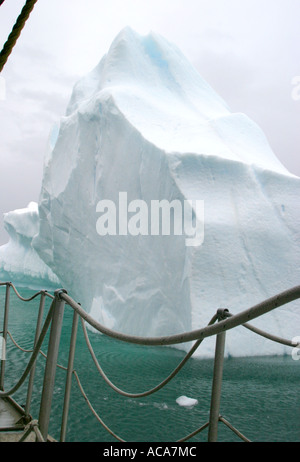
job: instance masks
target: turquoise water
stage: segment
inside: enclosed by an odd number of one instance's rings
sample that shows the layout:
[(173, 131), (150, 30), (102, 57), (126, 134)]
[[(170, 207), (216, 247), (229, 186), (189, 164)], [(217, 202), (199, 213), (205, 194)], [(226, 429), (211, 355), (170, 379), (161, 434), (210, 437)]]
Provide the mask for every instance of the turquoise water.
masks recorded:
[[(80, 324), (79, 326), (74, 369), (75, 367), (83, 387), (94, 408), (106, 424), (123, 440), (137, 442), (171, 442), (180, 439), (207, 422), (209, 415), (213, 360), (192, 358), (172, 381), (166, 387), (149, 397), (134, 399), (120, 396), (107, 385), (97, 371), (86, 345)], [(300, 442), (300, 363), (288, 355), (281, 357), (238, 358), (225, 359), (221, 403), (221, 414), (252, 441), (287, 442)], [(119, 387), (133, 393), (145, 391), (159, 383), (172, 371), (184, 356), (184, 352), (171, 348), (147, 347), (126, 344), (89, 332), (89, 337), (99, 362), (111, 380)], [(72, 399), (66, 440), (70, 442), (111, 442), (116, 441), (99, 423), (88, 407), (73, 376), (72, 389)], [(18, 344), (25, 349), (31, 349), (33, 341), (39, 301), (21, 302), (12, 291), (9, 318), (9, 329)], [(8, 339), (5, 381), (5, 390), (13, 386), (28, 362), (30, 355), (19, 350)], [(49, 433), (55, 438), (59, 439), (66, 372), (58, 368)], [(59, 363), (66, 367), (72, 320), (72, 310), (66, 305), (59, 357)], [(45, 359), (39, 355), (36, 373), (36, 381), (31, 411), (34, 418), (38, 417)], [(241, 441), (224, 424), (219, 425), (218, 440), (228, 442)], [(182, 395), (198, 399), (198, 404), (191, 408), (180, 407), (175, 400)], [(13, 397), (21, 404), (25, 403), (27, 381)], [(2, 324), (5, 289), (0, 289), (0, 320)], [(207, 429), (189, 441), (207, 441)], [(20, 293), (27, 297), (35, 292), (20, 288)], [(42, 349), (47, 352), (46, 341)]]

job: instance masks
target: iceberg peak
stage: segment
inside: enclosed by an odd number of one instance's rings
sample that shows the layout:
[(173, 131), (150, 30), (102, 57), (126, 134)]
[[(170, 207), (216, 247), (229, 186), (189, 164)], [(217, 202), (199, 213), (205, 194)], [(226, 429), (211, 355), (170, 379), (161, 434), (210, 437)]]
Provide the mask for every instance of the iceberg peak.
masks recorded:
[(112, 43), (107, 54), (101, 60), (91, 73), (79, 81), (75, 87), (67, 112), (68, 115), (77, 108), (81, 102), (93, 97), (96, 93), (106, 90), (113, 92), (115, 90), (139, 94), (150, 101), (153, 97), (163, 101), (169, 98), (182, 100), (183, 104), (187, 104), (199, 113), (199, 103), (205, 106), (209, 116), (213, 110), (220, 115), (228, 112), (226, 104), (202, 78), (180, 51), (180, 50), (158, 34), (151, 32), (145, 36), (141, 36), (129, 27), (125, 27), (117, 36)]
[(281, 163), (272, 150), (264, 134), (258, 126), (244, 114), (232, 113), (221, 97), (212, 89), (175, 45), (171, 44), (158, 34), (151, 32), (145, 36), (141, 36), (129, 27), (125, 27), (117, 36), (106, 54), (92, 71), (75, 85), (67, 111), (67, 117), (79, 111), (85, 113), (89, 110), (88, 105), (98, 103), (111, 99), (116, 108), (145, 138), (158, 147), (170, 153), (188, 152), (206, 156), (213, 156), (258, 166), (263, 169), (270, 169), (279, 173), (292, 176)]

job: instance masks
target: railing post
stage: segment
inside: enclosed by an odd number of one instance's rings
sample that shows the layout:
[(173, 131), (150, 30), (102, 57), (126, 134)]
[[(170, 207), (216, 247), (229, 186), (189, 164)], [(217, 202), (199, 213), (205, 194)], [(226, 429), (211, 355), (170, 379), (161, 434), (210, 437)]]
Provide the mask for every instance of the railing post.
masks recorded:
[(4, 314), (3, 329), (1, 341), (2, 342), (1, 349), (1, 360), (0, 381), (0, 390), (3, 391), (4, 389), (4, 376), (5, 370), (6, 350), (6, 346), (8, 327), (9, 304), (10, 294), (10, 283), (6, 283), (6, 288), (5, 305)]
[[(221, 393), (223, 370), (224, 355), (226, 334), (225, 332), (220, 332), (222, 333), (217, 334), (216, 341), (215, 352), (214, 367), (212, 389), (211, 398), (210, 417), (209, 421), (208, 442), (217, 442), (218, 427), (220, 406)], [(226, 314), (229, 311), (225, 309), (219, 309), (218, 312), (218, 321), (227, 318)]]
[[(36, 328), (34, 343), (34, 347), (35, 347), (39, 337), (41, 331), (44, 311), (45, 299), (46, 296), (44, 290), (41, 294), (38, 314)], [(34, 382), (35, 371), (36, 365), (36, 361), (32, 364), (32, 368), (30, 374), (28, 385), (27, 396), (25, 408), (25, 414), (29, 416), (32, 395)]]
[(77, 336), (78, 320), (79, 316), (75, 309), (73, 315), (73, 320), (71, 337), (70, 344), (68, 365), (66, 382), (64, 403), (62, 420), (60, 440), (61, 442), (65, 441), (67, 425), (69, 406), (70, 399), (72, 378), (75, 353), (76, 341)]
[(47, 442), (50, 415), (55, 379), (59, 347), (65, 302), (61, 299), (60, 294), (63, 292), (67, 292), (63, 289), (55, 290), (55, 302), (49, 339), (46, 364), (45, 369), (43, 388), (40, 407), (39, 420), (40, 430), (43, 437)]

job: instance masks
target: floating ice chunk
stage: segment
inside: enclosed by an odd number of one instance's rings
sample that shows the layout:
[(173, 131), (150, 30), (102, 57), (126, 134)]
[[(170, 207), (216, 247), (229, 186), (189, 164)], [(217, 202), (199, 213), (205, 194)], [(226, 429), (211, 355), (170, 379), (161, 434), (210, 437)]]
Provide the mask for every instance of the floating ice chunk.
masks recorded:
[(186, 396), (182, 395), (184, 396), (181, 396), (176, 399), (176, 403), (180, 406), (187, 407), (192, 407), (199, 403), (197, 399), (190, 398)]

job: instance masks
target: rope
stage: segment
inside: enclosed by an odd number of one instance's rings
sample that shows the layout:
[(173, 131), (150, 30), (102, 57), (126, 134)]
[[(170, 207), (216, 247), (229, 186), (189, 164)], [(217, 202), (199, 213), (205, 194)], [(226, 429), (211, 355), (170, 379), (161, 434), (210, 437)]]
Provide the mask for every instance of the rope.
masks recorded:
[[(90, 409), (96, 418), (106, 431), (119, 441), (122, 442), (126, 442), (126, 440), (124, 440), (116, 434), (106, 425), (92, 405), (87, 396), (80, 381), (79, 377), (76, 371), (77, 370), (72, 371), (76, 379), (79, 389), (87, 404)], [(203, 425), (189, 434), (182, 438), (177, 440), (176, 442), (185, 442), (199, 433), (209, 426), (209, 422), (208, 422)]]
[(44, 294), (44, 295), (50, 297), (48, 298), (54, 299), (54, 296), (47, 292), (47, 290), (41, 290), (37, 292), (33, 295), (31, 297), (27, 298), (22, 297), (14, 285), (10, 282), (6, 282), (4, 283), (0, 283), (0, 286), (9, 286), (12, 288), (19, 299), (26, 302), (30, 301), (34, 299), (39, 295)]
[(4, 282), (6, 283), (0, 282), (0, 287), (3, 286), (8, 286), (12, 288), (19, 299), (26, 302), (30, 301), (34, 299), (39, 295), (43, 294), (46, 296), (47, 296), (53, 300), (54, 298), (55, 297), (46, 290), (41, 290), (37, 292), (33, 295), (31, 297), (27, 298), (22, 297), (14, 285), (10, 282)]
[(288, 346), (293, 347), (295, 347), (300, 346), (294, 342), (274, 335), (261, 330), (247, 323), (246, 323), (242, 325), (249, 330), (250, 330), (259, 335), (275, 342), (278, 343)]
[[(109, 433), (120, 442), (125, 442), (127, 441), (123, 439), (113, 432), (104, 422), (94, 408), (88, 398), (84, 390), (77, 373), (76, 370), (72, 371), (76, 379), (79, 389), (87, 404), (90, 409), (96, 418), (107, 432)], [(208, 427), (209, 423), (210, 422), (208, 422), (203, 425), (189, 434), (182, 438), (177, 440), (176, 442), (183, 442), (188, 440), (196, 435)]]
[[(173, 345), (196, 340), (201, 340), (231, 329), (240, 325), (244, 325), (249, 321), (269, 312), (278, 307), (300, 298), (300, 286), (296, 286), (266, 300), (246, 310), (234, 315), (227, 314), (228, 317), (213, 325), (208, 325), (203, 328), (183, 333), (161, 337), (142, 337), (120, 333), (112, 330), (104, 326), (98, 322), (91, 316), (77, 303), (66, 293), (61, 292), (59, 297), (69, 305), (87, 322), (98, 331), (108, 336), (125, 342), (142, 345), (166, 345)], [(291, 346), (298, 346), (294, 343), (291, 343)]]
[(35, 361), (45, 337), (51, 321), (54, 307), (54, 303), (53, 301), (50, 308), (42, 330), (31, 357), (28, 363), (26, 368), (18, 382), (8, 391), (0, 391), (0, 398), (6, 397), (12, 395), (18, 390), (25, 380), (31, 369)]
[(202, 431), (209, 426), (209, 422), (207, 422), (196, 430), (191, 433), (185, 437), (181, 439), (177, 440), (177, 442), (184, 442), (193, 437)]
[[(75, 310), (81, 317), (81, 321), (84, 334), (87, 345), (97, 368), (107, 384), (120, 394), (127, 397), (134, 398), (147, 396), (157, 391), (168, 383), (180, 370), (200, 345), (203, 339), (227, 330), (237, 326), (242, 325), (256, 333), (276, 342), (291, 346), (299, 346), (292, 342), (272, 335), (254, 327), (246, 322), (300, 297), (300, 286), (297, 286), (265, 301), (237, 315), (233, 315), (226, 310), (218, 310), (209, 323), (205, 328), (183, 334), (173, 336), (156, 338), (146, 338), (131, 336), (127, 336), (110, 330), (98, 323), (85, 312), (74, 300), (60, 289), (59, 293), (52, 302), (51, 306), (38, 340), (33, 350), (26, 350), (20, 347), (15, 341), (9, 331), (6, 331), (15, 345), (21, 350), (25, 352), (32, 352), (31, 358), (23, 374), (17, 384), (8, 392), (0, 391), (0, 397), (12, 395), (23, 383), (31, 369), (39, 352), (46, 357), (47, 357), (40, 349), (52, 318), (52, 313), (57, 297), (63, 300)], [(145, 392), (136, 394), (125, 392), (114, 385), (108, 378), (102, 369), (97, 359), (90, 343), (84, 321), (86, 321), (98, 330), (114, 338), (132, 343), (154, 345), (159, 345), (176, 343), (185, 342), (189, 340), (197, 340), (193, 346), (183, 359), (170, 375), (154, 388)], [(82, 386), (76, 371), (72, 369), (72, 374), (74, 374), (80, 390), (90, 409), (100, 423), (113, 437), (122, 442), (126, 442), (113, 432), (103, 421), (93, 407), (88, 398)], [(224, 418), (220, 415), (218, 420), (229, 428), (238, 436), (245, 441), (250, 441)], [(43, 293), (53, 298), (54, 297), (45, 291), (41, 291), (26, 299), (22, 297), (11, 283), (0, 283), (0, 286), (8, 285), (12, 287), (19, 298), (24, 301), (30, 301), (38, 295)], [(189, 439), (206, 428), (210, 424), (208, 422), (177, 442), (182, 442)], [(41, 442), (42, 438), (37, 425), (32, 425), (33, 429), (36, 433), (37, 437)], [(57, 364), (57, 366), (65, 370), (66, 368)], [(213, 326), (217, 320), (219, 321), (216, 326)], [(22, 436), (25, 439), (27, 432)]]
[[(84, 334), (88, 344), (88, 347), (96, 364), (97, 368), (101, 370), (101, 374), (107, 383), (115, 390), (128, 397), (140, 397), (149, 395), (157, 391), (169, 382), (180, 370), (198, 347), (202, 341), (197, 341), (191, 350), (169, 376), (161, 384), (146, 392), (139, 394), (132, 394), (124, 392), (113, 385), (105, 375), (97, 361), (88, 338), (86, 329), (83, 323), (82, 323)], [(110, 429), (101, 418), (92, 405), (80, 381), (77, 371), (75, 369), (71, 371), (75, 377), (80, 391), (88, 406), (94, 415), (106, 431), (119, 441), (122, 442), (126, 442)], [(182, 442), (186, 441), (206, 428), (209, 423), (206, 423), (199, 428), (188, 435), (176, 441), (178, 442)], [(14, 339), (10, 331), (7, 332), (15, 346), (22, 351), (27, 353), (31, 353), (35, 350), (28, 350), (21, 347)], [(57, 364), (57, 367), (67, 371), (67, 368), (61, 365)], [(48, 358), (46, 354), (39, 350), (39, 353), (46, 358)], [(25, 440), (27, 436), (27, 431), (20, 441)], [(215, 322), (216, 318), (216, 314), (210, 322), (211, 323)], [(32, 421), (31, 424), (37, 421)]]
[[(7, 333), (16, 347), (20, 350), (26, 353), (31, 353), (35, 350), (33, 349), (25, 349), (20, 346), (15, 340), (12, 335), (10, 331), (7, 331)], [(63, 370), (67, 370), (67, 367), (63, 366), (59, 364), (57, 364), (57, 367)], [(46, 359), (47, 359), (47, 355), (41, 350), (39, 350), (39, 353)], [(0, 333), (1, 335), (1, 331)]]
[[(170, 375), (159, 384), (153, 388), (147, 391), (140, 393), (129, 393), (122, 390), (116, 386), (112, 383), (104, 372), (99, 363), (92, 348), (91, 344), (89, 340), (86, 328), (82, 319), (81, 320), (82, 326), (87, 346), (90, 352), (97, 369), (107, 384), (115, 391), (121, 395), (131, 398), (139, 398), (151, 395), (165, 386), (171, 379), (175, 377), (180, 370), (181, 370), (188, 360), (194, 353), (202, 342), (202, 339), (197, 341), (179, 364), (173, 371)], [(209, 325), (213, 324), (217, 318), (216, 314), (210, 321)]]
[(17, 290), (15, 286), (11, 283), (9, 283), (10, 287), (12, 288), (19, 299), (26, 302), (30, 301), (37, 297), (39, 295), (44, 294), (52, 299), (54, 299), (54, 296), (47, 292), (47, 290), (42, 290), (36, 293), (32, 296), (28, 298), (23, 298)]
[(91, 404), (85, 392), (84, 391), (79, 379), (78, 375), (74, 369), (73, 372), (77, 381), (79, 388), (83, 396), (92, 412), (103, 427), (113, 436), (119, 441), (121, 442), (125, 442), (126, 441), (122, 439), (113, 432), (104, 422), (97, 413)]
[[(0, 73), (3, 69), (3, 68), (17, 41), (25, 24), (25, 23), (34, 7), (37, 0), (27, 0), (26, 3), (22, 9), (20, 14), (11, 32), (8, 37), (7, 41), (6, 41), (0, 54)], [(2, 4), (4, 0), (0, 3)]]
[[(169, 382), (180, 370), (198, 347), (201, 342), (199, 340), (172, 373), (160, 384), (147, 392), (139, 394), (132, 394), (121, 391), (110, 382), (103, 372), (101, 374), (107, 383), (115, 390), (128, 397), (140, 397), (149, 395), (157, 391)], [(85, 392), (78, 375), (77, 371), (74, 368), (71, 373), (74, 374), (76, 380), (80, 391), (88, 406), (93, 414), (106, 431), (116, 439), (121, 442), (127, 442), (120, 437), (107, 426), (92, 405)], [(45, 441), (40, 432), (38, 425), (38, 421), (32, 420), (25, 428), (25, 432), (19, 442), (24, 441), (32, 430), (35, 431), (38, 441)], [(209, 426), (209, 421), (200, 427), (184, 437), (177, 440), (176, 442), (184, 442), (195, 436)], [(230, 424), (230, 423), (220, 416), (219, 420), (225, 424), (244, 441), (250, 441)], [(27, 353), (31, 353), (35, 350), (27, 350), (19, 346), (9, 331), (8, 334), (15, 345), (18, 348), (22, 351)], [(88, 347), (94, 359), (95, 358), (94, 353), (91, 348), (90, 342), (88, 340)], [(88, 339), (86, 330), (84, 324), (82, 324), (86, 339)], [(61, 365), (57, 364), (57, 367), (67, 371), (67, 368)], [(214, 316), (210, 322), (211, 323), (215, 322), (217, 316)], [(40, 350), (39, 352), (47, 359), (47, 355)], [(96, 366), (102, 370), (96, 359)]]
[(35, 432), (36, 438), (38, 442), (45, 442), (45, 441), (41, 433), (39, 428), (39, 424), (37, 420), (31, 420), (25, 427), (24, 432), (20, 439), (19, 438), (18, 442), (24, 442), (32, 432), (33, 431)]
[[(125, 440), (124, 440), (110, 429), (95, 410), (87, 396), (79, 379), (77, 372), (74, 370), (72, 371), (75, 376), (79, 389), (87, 404), (90, 409), (96, 418), (107, 432), (119, 441), (123, 442), (123, 443), (127, 441)], [(203, 425), (195, 430), (184, 437), (176, 441), (177, 443), (181, 443), (188, 440), (199, 433), (203, 430), (208, 427), (209, 423), (210, 422), (208, 422)]]
[(229, 422), (222, 416), (219, 416), (219, 421), (223, 422), (227, 427), (231, 429), (234, 433), (244, 441), (246, 442), (250, 442), (250, 440), (246, 437)]
[(7, 333), (16, 347), (20, 350), (26, 353), (32, 353), (33, 351), (33, 349), (28, 349), (30, 350), (22, 348), (15, 340), (10, 332), (11, 331), (7, 331)]

